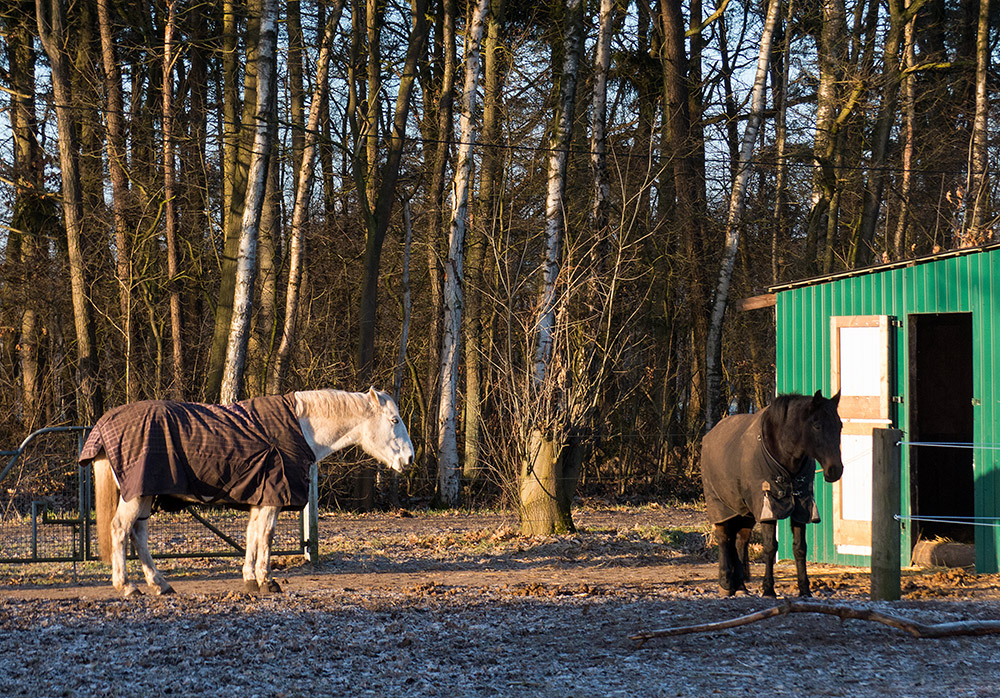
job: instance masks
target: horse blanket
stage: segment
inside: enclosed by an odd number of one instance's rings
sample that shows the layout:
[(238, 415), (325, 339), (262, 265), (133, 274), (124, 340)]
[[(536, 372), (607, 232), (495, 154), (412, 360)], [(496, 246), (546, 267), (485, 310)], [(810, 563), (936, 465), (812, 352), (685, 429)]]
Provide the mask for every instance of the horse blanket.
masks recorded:
[(79, 456), (81, 464), (89, 461), (104, 451), (119, 482), (122, 498), (128, 501), (137, 496), (189, 495), (211, 502), (244, 505), (262, 505), (301, 509), (308, 502), (308, 472), (316, 457), (303, 435), (294, 410), (294, 395), (257, 397), (230, 405), (215, 405), (161, 400), (136, 402), (109, 410), (99, 420), (91, 432)]
[(722, 420), (704, 437), (702, 445), (702, 477), (709, 520), (714, 524), (719, 524), (738, 516), (751, 517), (756, 521), (774, 521), (790, 517), (796, 523), (818, 523), (820, 519), (813, 492), (815, 464), (811, 458), (803, 458), (794, 476), (768, 453), (762, 437), (762, 424), (767, 408), (757, 413), (733, 415)]

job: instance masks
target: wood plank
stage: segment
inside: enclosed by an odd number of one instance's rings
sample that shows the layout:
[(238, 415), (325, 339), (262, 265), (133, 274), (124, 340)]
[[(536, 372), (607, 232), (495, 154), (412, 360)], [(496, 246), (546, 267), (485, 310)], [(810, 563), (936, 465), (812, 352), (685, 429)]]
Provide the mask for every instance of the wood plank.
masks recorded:
[(764, 308), (776, 306), (776, 293), (769, 293), (738, 300), (735, 304), (737, 310), (741, 312)]

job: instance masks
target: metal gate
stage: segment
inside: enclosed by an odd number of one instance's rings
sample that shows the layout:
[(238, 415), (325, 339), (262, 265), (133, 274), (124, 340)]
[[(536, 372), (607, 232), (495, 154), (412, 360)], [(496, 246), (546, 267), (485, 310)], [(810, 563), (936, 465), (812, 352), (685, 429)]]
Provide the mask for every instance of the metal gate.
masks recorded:
[[(43, 428), (30, 434), (15, 451), (0, 451), (6, 462), (0, 470), (0, 563), (41, 562), (69, 562), (99, 559), (96, 537), (92, 468), (78, 465), (76, 458), (91, 427), (64, 426)], [(192, 506), (180, 513), (159, 512), (151, 519), (149, 545), (155, 558), (242, 556), (248, 513), (217, 507)], [(273, 555), (302, 555), (314, 560), (318, 557), (317, 468), (315, 463), (310, 470), (309, 503), (299, 516), (287, 515), (279, 517), (273, 544)]]

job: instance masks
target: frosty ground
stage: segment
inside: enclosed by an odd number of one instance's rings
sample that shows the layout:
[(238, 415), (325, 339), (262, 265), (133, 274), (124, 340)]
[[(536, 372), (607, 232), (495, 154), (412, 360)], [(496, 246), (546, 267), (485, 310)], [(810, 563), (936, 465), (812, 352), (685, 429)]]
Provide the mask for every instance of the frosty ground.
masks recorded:
[[(240, 592), (238, 560), (164, 561), (163, 566), (178, 595), (121, 600), (109, 587), (104, 564), (0, 566), (0, 695), (216, 695), (238, 693), (250, 696), (356, 695), (361, 696), (992, 696), (1000, 694), (1000, 636), (920, 640), (880, 624), (798, 614), (719, 632), (653, 640), (640, 647), (629, 636), (641, 630), (722, 620), (775, 605), (757, 596), (720, 599), (703, 513), (695, 506), (629, 508), (585, 507), (576, 512), (579, 534), (538, 538), (518, 536), (511, 515), (404, 513), (325, 516), (321, 522), (321, 561), (312, 565), (297, 558), (280, 558), (277, 576), (286, 592), (258, 598)], [(999, 578), (956, 570), (905, 570), (903, 601), (870, 603), (866, 571), (817, 565), (811, 567), (816, 594), (823, 599), (891, 612), (926, 623), (968, 619), (1000, 619)], [(778, 594), (794, 591), (794, 569), (779, 563)]]

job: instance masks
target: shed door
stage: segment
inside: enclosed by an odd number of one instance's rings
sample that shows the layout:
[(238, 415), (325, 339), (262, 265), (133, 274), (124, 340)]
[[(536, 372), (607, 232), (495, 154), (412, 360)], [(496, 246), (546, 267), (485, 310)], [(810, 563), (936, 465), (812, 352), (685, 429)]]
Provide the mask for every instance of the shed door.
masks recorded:
[(890, 335), (892, 324), (889, 316), (838, 316), (831, 318), (832, 390), (841, 392), (839, 413), (844, 423), (841, 444), (844, 473), (842, 479), (833, 484), (834, 543), (840, 554), (871, 555), (872, 457), (872, 429), (890, 427)]

